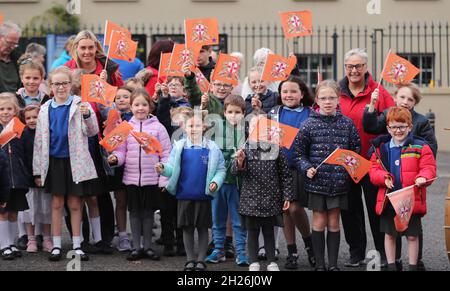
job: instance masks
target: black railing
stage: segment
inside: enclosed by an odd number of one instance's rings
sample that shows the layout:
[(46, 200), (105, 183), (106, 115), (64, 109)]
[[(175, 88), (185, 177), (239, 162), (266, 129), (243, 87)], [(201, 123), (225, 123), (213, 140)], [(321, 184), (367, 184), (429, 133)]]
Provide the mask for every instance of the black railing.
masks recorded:
[[(302, 61), (307, 61), (311, 73), (318, 68), (310, 67), (316, 63), (307, 59), (313, 56), (325, 56), (331, 58), (331, 64), (321, 70), (328, 72), (325, 77), (337, 79), (342, 78), (344, 73), (343, 66), (345, 52), (352, 48), (358, 47), (366, 49), (369, 55), (369, 67), (375, 79), (378, 79), (387, 53), (389, 49), (408, 59), (423, 71), (415, 80), (421, 86), (450, 87), (450, 61), (449, 28), (448, 22), (397, 23), (374, 28), (355, 26), (336, 27), (324, 26), (318, 26), (313, 29), (314, 34), (308, 37), (298, 38), (289, 44), (285, 40), (279, 23), (265, 24), (233, 23), (221, 25), (221, 44), (215, 49), (230, 53), (234, 51), (242, 52), (246, 58), (244, 70), (247, 71), (252, 65), (252, 58), (254, 51), (261, 47), (267, 47), (279, 54), (288, 55), (290, 46)], [(147, 42), (142, 46), (146, 48), (140, 57), (144, 59), (149, 47), (158, 39), (170, 37), (177, 41), (183, 41), (184, 28), (182, 24), (166, 24), (142, 23), (140, 24), (122, 24), (130, 30), (134, 35), (140, 35), (141, 42)], [(56, 29), (43, 25), (39, 27), (23, 27), (23, 38), (32, 38), (54, 33)], [(104, 24), (85, 24), (80, 28), (90, 30), (97, 34), (104, 34)], [(325, 63), (324, 59), (319, 63)]]

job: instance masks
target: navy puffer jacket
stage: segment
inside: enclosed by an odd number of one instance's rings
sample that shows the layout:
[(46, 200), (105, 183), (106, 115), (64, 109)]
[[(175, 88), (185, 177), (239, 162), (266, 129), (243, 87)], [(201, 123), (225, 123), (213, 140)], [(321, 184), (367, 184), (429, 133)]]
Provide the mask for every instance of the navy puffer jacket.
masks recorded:
[[(325, 116), (313, 111), (312, 111), (309, 119), (305, 121), (295, 141), (294, 159), (299, 170), (306, 176), (306, 171), (313, 167), (315, 168), (331, 154), (335, 150), (338, 148), (349, 150), (359, 153), (361, 148), (360, 139), (358, 132), (352, 120), (344, 116), (339, 112), (334, 116)], [(310, 193), (334, 196), (347, 194), (350, 188), (350, 177), (344, 167), (324, 163), (318, 170), (318, 172), (313, 179), (305, 178), (305, 191)]]

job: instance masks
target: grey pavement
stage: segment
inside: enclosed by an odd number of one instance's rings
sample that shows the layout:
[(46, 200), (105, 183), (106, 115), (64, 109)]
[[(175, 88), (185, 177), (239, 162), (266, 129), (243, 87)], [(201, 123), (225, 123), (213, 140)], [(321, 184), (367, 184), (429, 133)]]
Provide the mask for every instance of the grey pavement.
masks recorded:
[[(438, 158), (438, 174), (440, 178), (429, 187), (427, 199), (428, 213), (422, 220), (424, 232), (424, 262), (427, 270), (440, 271), (450, 271), (450, 265), (446, 251), (444, 233), (444, 217), (445, 199), (450, 176), (450, 153), (439, 153)], [(183, 269), (185, 257), (164, 257), (158, 262), (146, 260), (131, 263), (126, 260), (127, 254), (116, 252), (112, 255), (90, 255), (91, 261), (81, 263), (80, 267), (82, 271), (178, 271)], [(68, 259), (55, 263), (47, 261), (48, 254), (43, 253), (29, 254), (23, 251), (23, 257), (10, 262), (0, 260), (0, 271), (64, 271), (74, 264)], [(339, 265), (343, 271), (363, 271), (368, 268), (364, 266), (356, 268), (344, 268), (343, 264), (349, 255), (348, 248), (342, 231), (341, 240), (341, 246), (339, 258)], [(247, 268), (238, 267), (233, 260), (227, 260), (226, 262), (214, 265), (208, 265), (208, 270), (215, 271), (246, 271)], [(297, 243), (299, 250), (299, 271), (310, 271), (311, 269), (307, 261), (306, 253), (303, 249), (303, 243), (297, 232)], [(286, 245), (282, 233), (280, 239), (280, 249), (281, 253), (278, 263), (281, 270), (283, 270), (286, 254)], [(368, 251), (374, 249), (369, 226), (367, 223)], [(406, 240), (403, 239), (403, 258), (404, 266), (407, 267)], [(71, 248), (67, 233), (62, 247), (66, 250)], [(159, 237), (159, 229), (157, 229), (155, 238)], [(162, 251), (161, 246), (155, 246), (157, 250)], [(266, 268), (264, 263), (262, 269)]]

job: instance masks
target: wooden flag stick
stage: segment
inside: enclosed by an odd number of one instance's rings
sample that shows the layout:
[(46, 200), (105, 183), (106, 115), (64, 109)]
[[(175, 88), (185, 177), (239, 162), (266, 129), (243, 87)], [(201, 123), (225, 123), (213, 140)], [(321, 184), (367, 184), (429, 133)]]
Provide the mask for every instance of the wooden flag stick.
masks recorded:
[[(406, 190), (411, 189), (417, 186), (416, 184), (409, 186), (398, 190), (387, 194), (385, 195), (389, 197), (396, 195), (398, 192)], [(430, 182), (438, 179), (440, 177), (435, 177), (435, 178), (428, 180), (426, 180), (426, 182)]]
[(157, 82), (159, 82), (160, 76), (161, 67), (162, 63), (163, 52), (161, 50), (160, 57), (160, 61), (158, 71)]
[(109, 59), (109, 55), (110, 53), (112, 40), (115, 30), (112, 30), (109, 42), (108, 49), (108, 54), (107, 54), (105, 63), (104, 70), (108, 69), (107, 68), (108, 61)]
[(315, 168), (317, 170), (331, 157), (334, 153), (340, 149), (338, 146), (330, 155)]
[(392, 49), (389, 49), (387, 56), (385, 60), (383, 68), (381, 72), (380, 80), (377, 88), (379, 90), (380, 87), (383, 80), (383, 75), (387, 65), (387, 63), (389, 59), (389, 57), (391, 53)]

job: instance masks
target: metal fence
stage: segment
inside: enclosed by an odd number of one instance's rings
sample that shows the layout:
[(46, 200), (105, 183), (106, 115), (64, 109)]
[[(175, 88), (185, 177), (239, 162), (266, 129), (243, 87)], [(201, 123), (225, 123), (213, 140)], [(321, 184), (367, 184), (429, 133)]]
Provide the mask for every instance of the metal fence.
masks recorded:
[[(236, 51), (242, 52), (246, 58), (243, 74), (252, 66), (252, 58), (254, 51), (261, 47), (267, 47), (279, 54), (285, 55), (289, 54), (289, 47), (293, 49), (299, 60), (299, 65), (304, 77), (312, 84), (316, 81), (318, 68), (324, 73), (324, 77), (338, 79), (342, 78), (344, 74), (344, 67), (343, 60), (345, 52), (352, 48), (358, 47), (366, 49), (370, 57), (369, 68), (375, 79), (378, 79), (387, 53), (390, 48), (396, 53), (408, 59), (422, 71), (415, 80), (421, 87), (450, 87), (450, 72), (449, 25), (447, 21), (438, 21), (434, 22), (400, 23), (389, 24), (385, 27), (372, 28), (357, 26), (332, 27), (328, 26), (317, 26), (313, 28), (314, 35), (295, 39), (289, 45), (285, 39), (281, 26), (276, 23), (257, 24), (241, 23), (223, 24), (221, 28), (221, 44), (214, 49), (229, 53)], [(145, 59), (149, 47), (157, 40), (163, 38), (170, 38), (182, 42), (184, 38), (184, 29), (182, 24), (157, 24), (149, 23), (145, 24), (124, 24), (134, 35), (140, 35), (142, 51), (141, 58)], [(31, 38), (48, 34), (55, 31), (51, 26), (25, 27), (23, 31), (24, 38)], [(82, 25), (82, 29), (87, 29), (101, 35), (104, 31), (104, 24), (92, 25)]]

